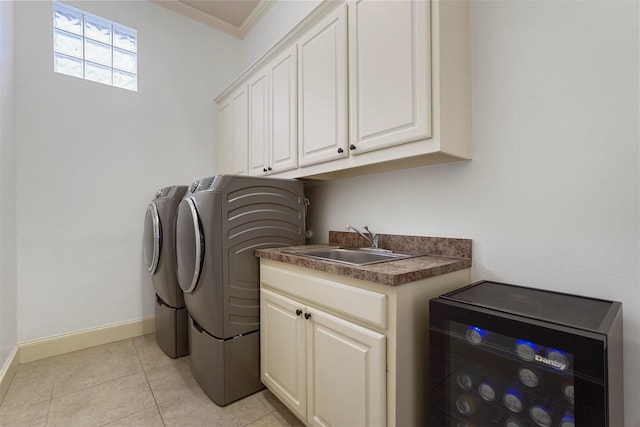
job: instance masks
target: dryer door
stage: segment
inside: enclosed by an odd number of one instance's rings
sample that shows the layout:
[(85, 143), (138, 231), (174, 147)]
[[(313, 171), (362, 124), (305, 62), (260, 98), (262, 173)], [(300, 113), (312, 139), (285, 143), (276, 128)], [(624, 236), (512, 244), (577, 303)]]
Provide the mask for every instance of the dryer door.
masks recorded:
[(144, 236), (144, 249), (143, 247), (144, 262), (147, 269), (151, 274), (155, 273), (158, 265), (162, 243), (162, 229), (158, 213), (158, 210), (155, 202), (152, 202), (149, 206), (145, 215)]
[(178, 207), (176, 222), (176, 234), (177, 278), (180, 286), (185, 293), (192, 293), (196, 288), (203, 264), (204, 256), (204, 237), (202, 232), (202, 228), (196, 207), (194, 198), (182, 199)]

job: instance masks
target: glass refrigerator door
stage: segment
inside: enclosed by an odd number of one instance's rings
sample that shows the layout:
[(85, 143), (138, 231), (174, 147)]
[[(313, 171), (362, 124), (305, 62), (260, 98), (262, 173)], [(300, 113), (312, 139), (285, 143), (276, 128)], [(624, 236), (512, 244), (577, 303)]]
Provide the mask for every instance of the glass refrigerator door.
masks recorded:
[(430, 414), (432, 426), (505, 426), (509, 427), (536, 426), (546, 427), (601, 426), (606, 425), (605, 342), (597, 334), (449, 301), (434, 300), (431, 304), (431, 330), (430, 334), (431, 368)]

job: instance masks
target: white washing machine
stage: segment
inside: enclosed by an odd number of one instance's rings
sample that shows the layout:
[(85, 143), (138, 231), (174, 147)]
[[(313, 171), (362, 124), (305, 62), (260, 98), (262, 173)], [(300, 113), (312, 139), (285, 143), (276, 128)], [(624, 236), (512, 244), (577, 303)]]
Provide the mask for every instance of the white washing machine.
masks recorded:
[(189, 354), (188, 335), (188, 318), (182, 291), (177, 281), (176, 272), (175, 224), (178, 205), (187, 191), (188, 186), (171, 186), (158, 190), (153, 200), (149, 205), (145, 216), (144, 235), (144, 265), (152, 277), (156, 295), (155, 317), (156, 325), (156, 334), (158, 345), (169, 357), (176, 358)]

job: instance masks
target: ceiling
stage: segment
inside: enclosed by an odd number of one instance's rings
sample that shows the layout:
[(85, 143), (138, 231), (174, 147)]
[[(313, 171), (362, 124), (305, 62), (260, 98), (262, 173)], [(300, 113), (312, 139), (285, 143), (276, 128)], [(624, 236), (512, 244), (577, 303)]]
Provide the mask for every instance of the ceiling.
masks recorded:
[(276, 0), (152, 0), (157, 4), (182, 15), (195, 20), (239, 38), (244, 38), (248, 33), (257, 23), (262, 15), (274, 4)]

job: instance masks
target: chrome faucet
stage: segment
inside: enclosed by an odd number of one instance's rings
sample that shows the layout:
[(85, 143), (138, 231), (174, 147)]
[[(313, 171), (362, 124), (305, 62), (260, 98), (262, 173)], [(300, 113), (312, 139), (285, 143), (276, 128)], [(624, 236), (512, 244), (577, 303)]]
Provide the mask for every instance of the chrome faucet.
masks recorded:
[(348, 224), (346, 227), (346, 231), (353, 230), (366, 240), (370, 244), (372, 249), (378, 249), (378, 240), (379, 236), (369, 230), (368, 225), (363, 227), (366, 232), (368, 236), (363, 232), (357, 228)]

